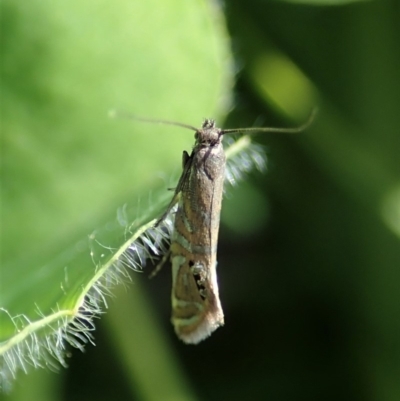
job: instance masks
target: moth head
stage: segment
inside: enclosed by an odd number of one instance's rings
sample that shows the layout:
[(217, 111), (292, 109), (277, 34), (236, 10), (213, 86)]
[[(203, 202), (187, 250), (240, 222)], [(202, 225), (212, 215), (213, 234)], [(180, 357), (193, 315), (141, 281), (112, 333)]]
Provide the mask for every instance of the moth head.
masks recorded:
[(211, 119), (205, 119), (202, 125), (202, 129), (210, 129), (215, 128), (215, 120)]
[(201, 129), (196, 130), (195, 137), (196, 143), (200, 145), (213, 146), (221, 142), (221, 137), (223, 133), (221, 129), (217, 128), (214, 119), (205, 119), (202, 125)]

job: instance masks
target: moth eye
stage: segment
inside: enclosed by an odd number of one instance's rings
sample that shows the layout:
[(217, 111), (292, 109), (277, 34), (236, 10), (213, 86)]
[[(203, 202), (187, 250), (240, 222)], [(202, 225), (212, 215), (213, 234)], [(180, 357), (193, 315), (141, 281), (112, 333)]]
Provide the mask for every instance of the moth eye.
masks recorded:
[(189, 267), (193, 267), (194, 265), (194, 263), (191, 259), (188, 264), (189, 264)]

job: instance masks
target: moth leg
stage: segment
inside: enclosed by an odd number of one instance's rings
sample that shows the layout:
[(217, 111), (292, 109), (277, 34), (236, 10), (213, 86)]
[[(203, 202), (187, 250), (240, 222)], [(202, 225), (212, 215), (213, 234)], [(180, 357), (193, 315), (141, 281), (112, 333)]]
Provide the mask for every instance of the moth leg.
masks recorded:
[[(182, 165), (183, 169), (185, 168), (186, 164), (188, 161), (190, 157), (188, 153), (185, 151), (183, 151), (182, 158)], [(173, 191), (175, 191), (177, 187), (173, 188), (168, 188), (168, 190)]]
[(184, 170), (187, 163), (190, 158), (189, 154), (185, 151), (183, 151), (182, 158), (182, 167)]
[(182, 161), (184, 164), (182, 173), (177, 186), (173, 197), (171, 201), (166, 210), (160, 218), (156, 221), (155, 226), (158, 226), (167, 216), (171, 210), (179, 200), (180, 193), (184, 187), (187, 181), (188, 176), (190, 172), (191, 167), (193, 158), (193, 154), (189, 156), (189, 155), (185, 150), (182, 157)]
[(150, 279), (154, 278), (161, 270), (164, 265), (168, 259), (171, 253), (171, 252), (169, 249), (168, 251), (163, 257), (151, 273), (150, 272), (149, 279)]
[(165, 219), (171, 210), (175, 205), (178, 202), (180, 194), (180, 190), (178, 193), (178, 188), (176, 188), (175, 191), (175, 193), (171, 201), (166, 210), (158, 220), (156, 221), (155, 226), (156, 227)]

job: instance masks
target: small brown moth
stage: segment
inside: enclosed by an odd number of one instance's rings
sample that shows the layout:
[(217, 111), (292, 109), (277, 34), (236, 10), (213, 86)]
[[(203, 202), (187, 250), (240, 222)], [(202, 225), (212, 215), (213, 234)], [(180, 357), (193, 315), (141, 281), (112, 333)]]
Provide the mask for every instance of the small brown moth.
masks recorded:
[(225, 174), (225, 155), (222, 144), (222, 135), (243, 132), (272, 132), (295, 133), (300, 132), (310, 125), (314, 112), (307, 123), (297, 128), (251, 128), (221, 129), (216, 127), (214, 120), (207, 118), (199, 129), (192, 126), (176, 122), (133, 117), (141, 121), (179, 126), (195, 131), (195, 144), (190, 155), (184, 150), (183, 155), (183, 171), (172, 199), (166, 211), (156, 224), (157, 225), (166, 217), (174, 206), (178, 203), (169, 253), (172, 266), (172, 323), (179, 338), (185, 343), (196, 344), (211, 335), (211, 333), (224, 324), (224, 316), (219, 297), (216, 269), (217, 262), (216, 257), (222, 197)]

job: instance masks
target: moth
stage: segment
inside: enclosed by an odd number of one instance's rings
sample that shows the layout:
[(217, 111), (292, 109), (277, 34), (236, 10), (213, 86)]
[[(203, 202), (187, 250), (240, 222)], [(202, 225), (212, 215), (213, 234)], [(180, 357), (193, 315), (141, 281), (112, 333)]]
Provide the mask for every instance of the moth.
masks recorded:
[(182, 162), (183, 170), (171, 201), (165, 212), (155, 224), (160, 224), (178, 203), (174, 219), (174, 226), (169, 253), (165, 256), (170, 258), (172, 269), (172, 315), (171, 320), (178, 338), (188, 344), (196, 344), (208, 337), (219, 327), (224, 324), (224, 315), (220, 300), (216, 269), (217, 265), (217, 248), (226, 159), (222, 143), (223, 135), (244, 132), (273, 132), (294, 133), (301, 132), (311, 124), (312, 115), (304, 125), (294, 128), (279, 128), (261, 127), (226, 129), (218, 128), (213, 119), (205, 119), (200, 129), (183, 123), (164, 120), (156, 120), (131, 116), (134, 119), (146, 122), (172, 125), (181, 127), (194, 131), (195, 143), (191, 153), (183, 152)]

